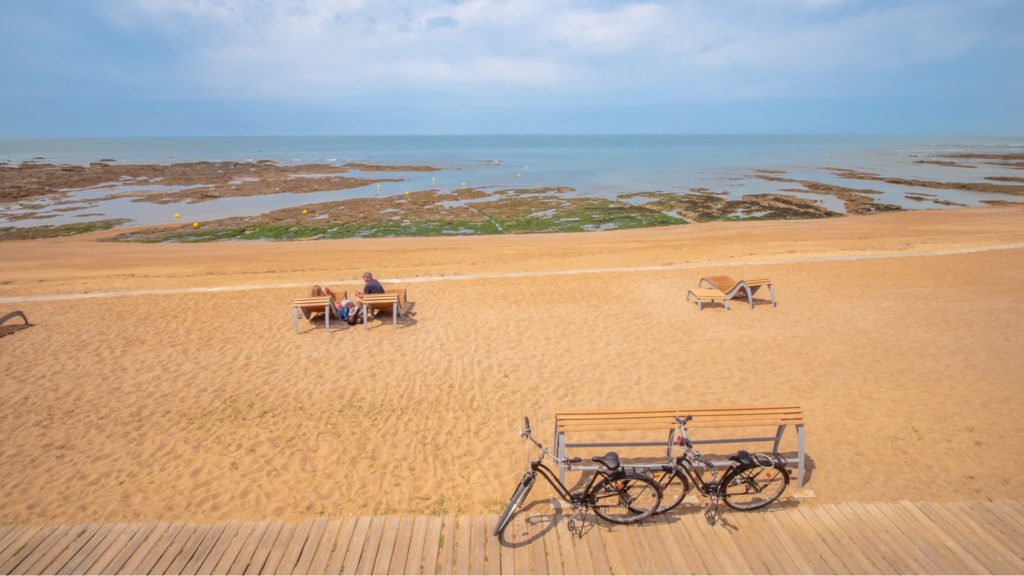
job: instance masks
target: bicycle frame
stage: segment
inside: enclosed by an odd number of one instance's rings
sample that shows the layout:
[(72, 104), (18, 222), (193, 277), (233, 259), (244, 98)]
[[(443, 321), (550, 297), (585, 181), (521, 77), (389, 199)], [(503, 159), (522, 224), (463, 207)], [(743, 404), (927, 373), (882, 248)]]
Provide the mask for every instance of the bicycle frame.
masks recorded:
[(564, 501), (572, 505), (586, 505), (590, 504), (588, 497), (592, 488), (598, 479), (607, 477), (609, 475), (599, 470), (592, 475), (583, 490), (575, 494), (569, 491), (568, 487), (560, 481), (554, 471), (543, 463), (543, 453), (537, 460), (531, 461), (531, 471), (543, 477), (555, 490), (560, 498)]

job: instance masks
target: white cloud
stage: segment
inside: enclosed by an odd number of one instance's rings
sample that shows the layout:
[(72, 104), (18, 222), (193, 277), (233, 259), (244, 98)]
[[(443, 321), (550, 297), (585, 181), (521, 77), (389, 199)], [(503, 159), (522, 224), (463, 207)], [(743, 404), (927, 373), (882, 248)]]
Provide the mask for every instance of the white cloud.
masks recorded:
[(463, 2), (382, 0), (136, 0), (111, 5), (112, 18), (121, 26), (158, 31), (180, 45), (180, 66), (186, 86), (206, 96), (234, 98), (257, 97), (286, 98), (343, 96), (355, 93), (435, 87), (454, 91), (495, 89), (612, 90), (633, 86), (686, 87), (693, 97), (768, 96), (826, 89), (823, 79), (870, 78), (872, 74), (955, 58), (986, 41), (984, 22), (975, 3), (913, 1), (899, 4), (872, 4), (846, 0), (675, 2), (598, 3), (569, 0), (468, 0)]

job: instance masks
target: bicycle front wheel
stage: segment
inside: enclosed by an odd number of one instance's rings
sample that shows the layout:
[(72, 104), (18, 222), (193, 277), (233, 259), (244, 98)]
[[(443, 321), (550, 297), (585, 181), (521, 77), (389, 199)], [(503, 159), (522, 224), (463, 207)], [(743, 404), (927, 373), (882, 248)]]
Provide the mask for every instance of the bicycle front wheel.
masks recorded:
[(784, 491), (788, 485), (790, 480), (788, 471), (782, 463), (776, 463), (773, 467), (751, 466), (741, 466), (731, 469), (722, 480), (720, 489), (725, 503), (733, 509), (747, 511), (761, 508), (776, 500)]
[(535, 483), (536, 478), (534, 473), (528, 471), (523, 477), (517, 486), (505, 510), (499, 520), (493, 531), (493, 536), (499, 536), (504, 530), (515, 513), (527, 496)]
[(643, 520), (656, 512), (662, 501), (662, 491), (657, 482), (645, 475), (629, 473), (603, 479), (591, 492), (591, 507), (598, 516), (612, 523), (629, 524)]

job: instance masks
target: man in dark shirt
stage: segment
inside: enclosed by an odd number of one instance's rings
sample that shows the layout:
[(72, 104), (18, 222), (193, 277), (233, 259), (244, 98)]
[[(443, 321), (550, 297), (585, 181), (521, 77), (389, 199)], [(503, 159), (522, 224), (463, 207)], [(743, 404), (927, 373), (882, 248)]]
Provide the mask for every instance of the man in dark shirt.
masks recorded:
[(364, 282), (363, 291), (355, 291), (355, 301), (360, 307), (362, 304), (362, 296), (365, 294), (384, 294), (385, 291), (380, 282), (372, 277), (372, 273), (368, 271), (364, 273), (362, 277)]

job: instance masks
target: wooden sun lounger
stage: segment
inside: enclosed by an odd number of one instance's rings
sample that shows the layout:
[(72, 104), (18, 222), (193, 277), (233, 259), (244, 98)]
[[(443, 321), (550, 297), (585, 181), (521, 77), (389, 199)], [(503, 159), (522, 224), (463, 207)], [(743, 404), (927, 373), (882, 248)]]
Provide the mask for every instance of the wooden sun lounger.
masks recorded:
[(723, 293), (716, 289), (706, 289), (698, 288), (689, 290), (686, 298), (688, 303), (692, 295), (698, 307), (698, 310), (702, 310), (703, 304), (709, 302), (721, 302), (727, 311), (729, 308), (728, 302), (729, 298)]
[(298, 335), (298, 319), (300, 314), (310, 322), (319, 314), (323, 314), (325, 318), (325, 327), (328, 331), (330, 326), (331, 308), (333, 299), (329, 296), (318, 296), (316, 297), (307, 297), (294, 300), (293, 305), (293, 320), (295, 332)]
[[(22, 311), (13, 311), (0, 317), (0, 337), (3, 337), (31, 326), (31, 325)], [(12, 320), (19, 317), (23, 320), (23, 324), (12, 324), (3, 326), (8, 320)]]
[(384, 294), (364, 294), (362, 298), (363, 306), (364, 330), (368, 330), (369, 317), (368, 312), (373, 311), (391, 309), (393, 318), (393, 326), (397, 326), (397, 318), (401, 311), (407, 304), (407, 291), (405, 287), (399, 286), (393, 286), (385, 290)]
[(719, 290), (728, 300), (745, 295), (751, 308), (754, 308), (753, 295), (763, 286), (767, 286), (770, 292), (772, 307), (776, 306), (773, 283), (770, 278), (753, 278), (736, 280), (728, 276), (714, 276), (701, 278), (698, 284), (700, 288)]

